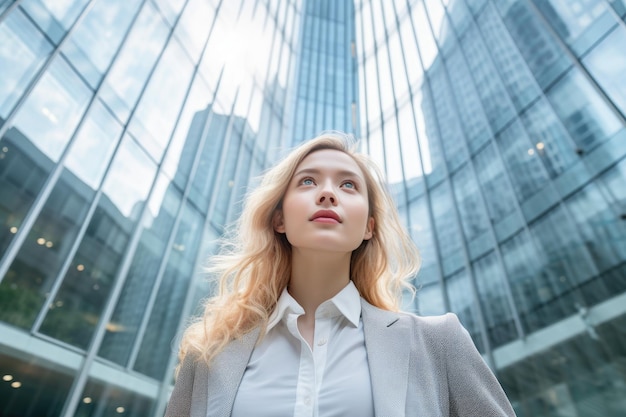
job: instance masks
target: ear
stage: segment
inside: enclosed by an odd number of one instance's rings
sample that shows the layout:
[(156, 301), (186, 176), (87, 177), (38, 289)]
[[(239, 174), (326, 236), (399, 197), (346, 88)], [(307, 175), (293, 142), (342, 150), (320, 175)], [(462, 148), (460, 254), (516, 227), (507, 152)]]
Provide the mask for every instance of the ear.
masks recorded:
[(273, 213), (272, 223), (274, 230), (279, 233), (285, 233), (284, 219), (282, 210), (278, 209)]
[(375, 224), (375, 219), (371, 216), (368, 220), (366, 227), (365, 233), (363, 239), (364, 240), (368, 240), (372, 238)]

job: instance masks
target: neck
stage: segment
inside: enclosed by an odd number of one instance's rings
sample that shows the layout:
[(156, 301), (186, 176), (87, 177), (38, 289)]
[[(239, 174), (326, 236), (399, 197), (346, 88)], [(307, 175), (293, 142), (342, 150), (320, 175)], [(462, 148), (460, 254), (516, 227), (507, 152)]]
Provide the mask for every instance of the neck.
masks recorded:
[(315, 311), (320, 304), (333, 297), (349, 284), (351, 253), (341, 254), (326, 252), (303, 252), (295, 249), (292, 255), (292, 264), (291, 277), (288, 288), (289, 293), (305, 309), (305, 314), (314, 316)]

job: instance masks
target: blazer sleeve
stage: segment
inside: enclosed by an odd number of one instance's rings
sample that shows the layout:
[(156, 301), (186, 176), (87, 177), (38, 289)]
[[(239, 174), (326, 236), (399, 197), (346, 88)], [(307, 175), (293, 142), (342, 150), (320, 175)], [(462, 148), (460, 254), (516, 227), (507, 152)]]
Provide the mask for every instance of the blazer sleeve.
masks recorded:
[(196, 362), (190, 355), (187, 355), (182, 364), (176, 379), (175, 385), (165, 412), (165, 417), (187, 417), (191, 415), (191, 410), (192, 396), (194, 385)]
[(484, 417), (515, 416), (515, 413), (500, 384), (476, 348), (468, 332), (461, 324), (455, 314), (447, 314), (445, 323), (447, 339), (444, 343), (446, 351), (446, 371), (448, 384), (450, 408), (450, 415), (462, 417), (477, 416)]

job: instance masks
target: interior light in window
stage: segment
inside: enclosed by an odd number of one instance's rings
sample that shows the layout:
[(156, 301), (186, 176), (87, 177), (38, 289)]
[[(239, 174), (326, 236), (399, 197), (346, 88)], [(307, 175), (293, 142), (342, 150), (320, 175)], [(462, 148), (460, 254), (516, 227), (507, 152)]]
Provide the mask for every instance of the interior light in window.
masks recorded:
[(11, 383), (11, 387), (16, 388), (16, 389), (21, 387), (21, 382), (17, 381), (15, 381)]
[(116, 408), (116, 412), (122, 414), (120, 413), (124, 413), (125, 409), (125, 408), (121, 406)]
[(90, 397), (84, 397), (82, 401), (84, 402), (82, 403), (88, 404), (92, 403), (92, 398)]
[(10, 232), (13, 234), (17, 233), (18, 229), (18, 228), (14, 226), (10, 228)]
[(5, 374), (7, 375), (3, 375), (2, 379), (7, 382), (13, 380), (13, 376), (9, 374)]
[(46, 241), (45, 239), (40, 237), (41, 238), (38, 238), (36, 242), (40, 245), (44, 245)]

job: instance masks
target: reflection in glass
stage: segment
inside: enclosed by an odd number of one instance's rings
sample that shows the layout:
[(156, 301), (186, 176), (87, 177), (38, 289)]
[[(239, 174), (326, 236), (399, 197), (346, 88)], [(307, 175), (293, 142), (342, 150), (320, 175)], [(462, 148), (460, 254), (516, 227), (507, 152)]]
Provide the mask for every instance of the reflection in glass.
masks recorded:
[[(180, 111), (180, 107), (188, 89), (193, 67), (177, 41), (170, 41), (144, 92), (132, 118), (129, 124), (129, 129), (155, 161), (160, 161), (169, 140)], [(160, 103), (156, 107), (154, 103)]]
[(481, 199), (481, 194), (478, 185), (469, 165), (464, 165), (452, 178), (455, 200), (460, 216), (465, 238), (469, 242), (470, 242), (488, 230), (489, 225), (489, 221), (484, 211)]
[(481, 99), (484, 110), (493, 132), (497, 132), (513, 119), (515, 115), (515, 109), (507, 92), (493, 63), (486, 45), (482, 42), (481, 37), (476, 26), (471, 25), (461, 40), (460, 45), (465, 56), (469, 70), (472, 75), (478, 93)]
[(5, 21), (0, 24), (0, 65), (2, 69), (2, 77), (0, 77), (0, 126), (1, 126), (32, 78), (43, 64), (44, 60), (51, 52), (51, 45), (34, 27), (19, 9), (7, 17)]
[(442, 289), (438, 282), (433, 284), (418, 287), (416, 296), (417, 298), (417, 309), (416, 314), (424, 316), (444, 314), (447, 310), (445, 306)]
[(476, 346), (480, 352), (484, 352), (485, 347), (481, 337), (482, 332), (479, 327), (476, 308), (477, 306), (472, 295), (473, 293), (467, 272), (464, 268), (446, 279), (446, 288), (448, 297), (450, 304), (450, 310), (456, 313), (460, 321), (470, 334)]
[(47, 156), (53, 161), (57, 161), (68, 143), (84, 111), (91, 96), (91, 92), (83, 82), (75, 73), (62, 57), (57, 57), (40, 80), (14, 119), (13, 125)]
[(11, 417), (27, 417), (60, 416), (65, 401), (70, 392), (74, 371), (35, 356), (25, 353), (19, 356), (15, 356), (14, 352), (8, 353), (2, 348), (0, 352), (0, 371), (2, 378), (0, 382), (0, 412), (2, 416)]
[(474, 273), (476, 280), (480, 302), (483, 309), (487, 328), (487, 332), (493, 348), (504, 344), (518, 337), (507, 295), (504, 281), (504, 275), (494, 251), (488, 254), (473, 263)]
[[(6, 297), (0, 305), (0, 320), (28, 329), (32, 326), (38, 313), (42, 309), (49, 294), (52, 289), (66, 259), (72, 248), (95, 192), (66, 170), (64, 170), (14, 260), (10, 266), (4, 280), (0, 284), (0, 290)], [(51, 308), (62, 306), (58, 305)]]
[(513, 41), (506, 27), (492, 4), (488, 3), (480, 14), (478, 21), (485, 43), (504, 83), (517, 110), (522, 110), (542, 93), (527, 65)]
[(497, 140), (504, 163), (507, 169), (511, 174), (510, 176), (515, 194), (520, 201), (526, 200), (547, 185), (548, 176), (535, 148), (519, 120), (516, 120), (498, 135)]
[(103, 176), (120, 136), (122, 129), (119, 124), (98, 99), (93, 105), (86, 120), (77, 134), (65, 160), (64, 165), (83, 182), (94, 190), (98, 189)]
[(76, 252), (64, 276), (62, 285), (51, 303), (50, 309), (43, 322), (40, 331), (51, 336), (82, 348), (88, 345), (105, 303), (117, 277), (117, 273), (127, 249), (126, 246), (140, 214), (151, 186), (155, 168), (143, 152), (130, 137), (126, 136), (103, 185), (104, 192)]
[(449, 84), (447, 80), (446, 70), (442, 61), (438, 59), (433, 65), (431, 69), (430, 85), (432, 90), (432, 95), (434, 106), (436, 111), (441, 141), (449, 171), (454, 172), (461, 164), (467, 160), (468, 154), (465, 142), (465, 136), (457, 115), (454, 99), (451, 93)]
[(587, 55), (583, 58), (582, 62), (589, 71), (596, 81), (602, 88), (604, 92), (615, 104), (622, 113), (622, 115), (626, 115), (626, 80), (623, 75), (626, 73), (626, 57), (623, 53), (623, 45), (626, 44), (626, 31), (622, 26), (618, 26)]
[(158, 180), (148, 204), (149, 209), (142, 223), (143, 228), (139, 245), (135, 253), (113, 315), (106, 327), (107, 332), (101, 346), (99, 355), (123, 365), (127, 363), (153, 288), (158, 277), (162, 261), (165, 257), (165, 251), (180, 204), (181, 194), (166, 176), (161, 175)]
[[(588, 45), (594, 43), (601, 31), (597, 30), (591, 30), (595, 25), (604, 23), (602, 17), (609, 16), (606, 2), (599, 0), (586, 0), (583, 2), (573, 2), (565, 0), (532, 0), (551, 25), (553, 29), (565, 42), (575, 47), (579, 42)], [(607, 26), (615, 22), (611, 19), (607, 19)]]
[(626, 275), (618, 279), (620, 266), (623, 271), (626, 261), (626, 225), (623, 219), (618, 218), (619, 212), (611, 211), (611, 205), (616, 206), (614, 201), (610, 205), (601, 189), (592, 183), (576, 193), (565, 202), (583, 242), (600, 273), (608, 271), (614, 268), (617, 270), (614, 278), (602, 275), (593, 281), (599, 281), (585, 291), (593, 298), (594, 303), (608, 298), (615, 294), (626, 290)]
[(489, 215), (492, 222), (496, 223), (510, 213), (515, 210), (515, 197), (512, 192), (509, 183), (506, 179), (506, 174), (500, 158), (497, 154), (493, 144), (491, 143), (481, 150), (476, 156), (474, 161), (476, 172), (483, 194)]
[(100, 94), (104, 102), (110, 107), (121, 122), (125, 123), (141, 92), (148, 76), (162, 49), (168, 33), (167, 28), (161, 17), (149, 1), (143, 7), (137, 20), (133, 25), (132, 29), (102, 85)]
[(150, 415), (153, 407), (154, 400), (140, 394), (112, 384), (103, 382), (91, 376), (81, 395), (79, 404), (75, 414), (76, 417), (124, 416), (125, 417), (142, 417)]
[(90, 84), (93, 89), (98, 85), (101, 79), (125, 34), (141, 2), (140, 0), (130, 0), (115, 2), (103, 0), (97, 0), (85, 17), (73, 31), (71, 36), (62, 49), (64, 55)]
[(449, 53), (446, 60), (452, 92), (457, 105), (458, 116), (463, 126), (463, 132), (467, 140), (467, 145), (472, 153), (482, 146), (491, 136), (490, 127), (486, 117), (470, 71), (466, 64), (460, 47), (455, 47)]
[(4, 253), (14, 236), (19, 231), (25, 216), (39, 192), (52, 168), (52, 162), (47, 158), (15, 129), (10, 129), (0, 143), (0, 225), (0, 253)]
[(420, 251), (421, 265), (416, 282), (417, 286), (427, 283), (438, 282), (441, 274), (437, 253), (437, 248), (435, 244), (431, 221), (426, 204), (426, 198), (423, 196), (409, 203), (409, 214), (411, 225), (409, 232), (412, 238)]
[(571, 62), (549, 29), (544, 24), (542, 19), (538, 19), (533, 8), (527, 0), (496, 1), (502, 19), (521, 54), (541, 87), (545, 87), (551, 84), (564, 70), (570, 66)]
[(89, 2), (89, 0), (67, 0), (63, 1), (51, 0), (24, 0), (20, 2), (20, 7), (24, 9), (53, 42), (57, 43), (62, 39)]
[(167, 360), (172, 353), (171, 343), (176, 333), (191, 277), (203, 229), (203, 217), (190, 205), (186, 205), (183, 211), (180, 225), (173, 243), (172, 250), (153, 308), (149, 311), (150, 319), (140, 349), (134, 369), (140, 372), (157, 379), (162, 379), (166, 371)]
[(415, 119), (417, 126), (419, 146), (422, 157), (422, 161), (424, 173), (427, 177), (427, 182), (429, 186), (435, 184), (443, 178), (445, 170), (443, 155), (437, 123), (431, 99), (430, 90), (427, 83), (423, 83), (421, 87), (417, 88), (413, 96), (413, 108), (415, 112)]
[(626, 344), (623, 329), (626, 325), (626, 316), (622, 315), (575, 337), (564, 341), (514, 363), (498, 372), (499, 379), (505, 391), (511, 400), (518, 416), (588, 416), (621, 417), (626, 406), (623, 393), (626, 388), (626, 378), (621, 370), (625, 360), (623, 348)]
[(461, 254), (463, 243), (462, 235), (456, 220), (455, 210), (451, 194), (448, 183), (446, 181), (431, 191), (431, 199), (432, 209), (434, 217), (433, 222), (436, 230), (440, 257), (443, 263), (444, 276), (456, 271), (462, 264)]
[(586, 153), (612, 136), (620, 127), (618, 120), (602, 99), (583, 76), (578, 69), (573, 69), (568, 73), (555, 85), (547, 92), (547, 96), (553, 108), (579, 149)]

